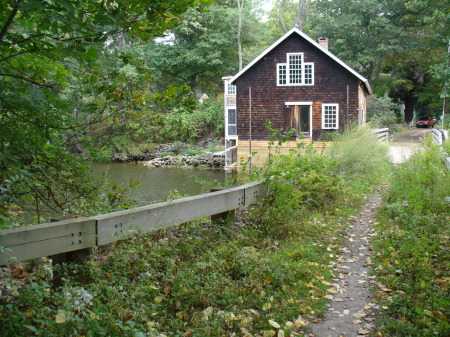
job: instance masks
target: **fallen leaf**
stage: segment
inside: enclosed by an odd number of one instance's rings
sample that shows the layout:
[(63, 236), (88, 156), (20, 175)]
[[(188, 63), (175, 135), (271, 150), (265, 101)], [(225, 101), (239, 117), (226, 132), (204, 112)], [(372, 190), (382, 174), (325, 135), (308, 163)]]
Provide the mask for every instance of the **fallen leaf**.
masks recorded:
[(344, 315), (348, 315), (350, 312), (351, 311), (347, 309), (346, 308), (343, 312)]
[(55, 321), (58, 324), (66, 323), (65, 322), (67, 318), (66, 315), (63, 311), (59, 310), (56, 316)]
[(253, 337), (245, 328), (241, 328), (242, 337)]
[(366, 314), (362, 312), (359, 312), (352, 315), (357, 318), (362, 318), (366, 316)]
[(276, 322), (272, 320), (270, 320), (268, 321), (271, 326), (277, 329), (281, 328), (280, 327), (280, 324), (279, 324)]

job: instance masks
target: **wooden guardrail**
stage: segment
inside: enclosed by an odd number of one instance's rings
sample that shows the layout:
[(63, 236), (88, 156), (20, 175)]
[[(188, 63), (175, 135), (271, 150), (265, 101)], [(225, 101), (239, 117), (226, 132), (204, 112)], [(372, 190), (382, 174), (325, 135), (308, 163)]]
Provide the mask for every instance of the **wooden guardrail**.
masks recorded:
[(389, 139), (389, 128), (381, 128), (377, 129), (372, 129), (372, 131), (380, 141), (385, 141), (386, 143)]
[(262, 180), (241, 186), (146, 206), (91, 217), (79, 218), (0, 231), (0, 265), (7, 264), (10, 260), (21, 261), (41, 257), (85, 250), (92, 247), (108, 244), (137, 233), (146, 233), (174, 226), (191, 221), (245, 207), (256, 202), (266, 194), (267, 185)]

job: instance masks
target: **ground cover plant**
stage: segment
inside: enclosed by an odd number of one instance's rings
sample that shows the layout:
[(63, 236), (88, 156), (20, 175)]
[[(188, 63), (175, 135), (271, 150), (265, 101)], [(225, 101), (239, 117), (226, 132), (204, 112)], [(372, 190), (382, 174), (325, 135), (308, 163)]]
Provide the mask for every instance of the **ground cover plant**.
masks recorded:
[(450, 218), (449, 203), (445, 198), (450, 196), (450, 172), (444, 165), (438, 147), (428, 143), (426, 152), (415, 156), (405, 163), (393, 173), (390, 185), (384, 197), (384, 206), (380, 209), (379, 224), (376, 229), (378, 234), (374, 244), (376, 251), (376, 274), (385, 287), (383, 292), (379, 295), (379, 302), (383, 309), (378, 320), (379, 330), (393, 336), (450, 336), (450, 300), (449, 296), (450, 276)]
[[(38, 336), (230, 336), (234, 334), (245, 336), (283, 336), (299, 334), (306, 329), (309, 322), (315, 320), (324, 313), (324, 303), (334, 289), (331, 285), (333, 262), (339, 249), (347, 218), (355, 212), (369, 188), (368, 184), (359, 182), (365, 175), (352, 172), (352, 180), (348, 177), (342, 160), (345, 149), (335, 149), (332, 155), (324, 156), (312, 149), (302, 147), (285, 155), (274, 155), (264, 169), (254, 173), (256, 178), (265, 178), (272, 193), (260, 204), (243, 213), (233, 225), (198, 222), (119, 242), (110, 249), (97, 249), (86, 266), (63, 266), (64, 284), (59, 288), (50, 287), (51, 271), (46, 265), (30, 264), (24, 268), (20, 282), (12, 277), (4, 287), (11, 293), (4, 297), (0, 318), (3, 336)], [(364, 137), (356, 131), (354, 137)], [(361, 160), (371, 160), (362, 155)]]

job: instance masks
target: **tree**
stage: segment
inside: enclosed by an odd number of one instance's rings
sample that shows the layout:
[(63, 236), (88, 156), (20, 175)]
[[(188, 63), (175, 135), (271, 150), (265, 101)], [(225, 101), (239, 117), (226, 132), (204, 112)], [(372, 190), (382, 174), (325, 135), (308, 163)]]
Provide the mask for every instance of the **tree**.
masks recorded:
[[(258, 23), (256, 15), (251, 11), (251, 2), (241, 3), (242, 8), (238, 8), (236, 1), (217, 4), (210, 6), (207, 12), (200, 13), (194, 10), (189, 10), (183, 15), (181, 24), (172, 30), (169, 40), (156, 43), (151, 43), (144, 47), (143, 53), (149, 66), (157, 72), (159, 88), (165, 88), (168, 84), (177, 85), (186, 84), (190, 86), (194, 92), (207, 92), (212, 93), (222, 86), (221, 77), (225, 75), (235, 73), (239, 68), (239, 59), (243, 62), (254, 57), (254, 55), (247, 57), (246, 49), (258, 41), (262, 25)], [(239, 20), (241, 20), (241, 30), (238, 37), (241, 42), (241, 57), (236, 46), (236, 38), (238, 34)]]
[[(96, 194), (84, 164), (66, 150), (67, 136), (87, 126), (105, 122), (104, 117), (109, 114), (109, 118), (119, 117), (127, 103), (135, 103), (129, 77), (105, 73), (97, 58), (105, 55), (105, 48), (110, 38), (122, 34), (138, 39), (150, 40), (179, 24), (179, 18), (189, 7), (201, 11), (207, 0), (163, 0), (156, 2), (140, 0), (106, 0), (102, 1), (80, 0), (43, 1), (39, 0), (5, 0), (0, 3), (0, 184), (1, 195), (0, 215), (7, 218), (13, 205), (33, 202), (35, 211), (45, 207), (53, 210), (87, 213), (85, 198)], [(139, 81), (146, 80), (145, 73), (136, 77)], [(85, 96), (89, 90), (91, 101)]]
[[(303, 29), (303, 25), (309, 12), (310, 6), (310, 0), (298, 0), (298, 6), (296, 12), (295, 21), (294, 19), (293, 27), (297, 27), (298, 29), (302, 31)], [(279, 6), (278, 9), (278, 19), (281, 27), (286, 34), (288, 30), (285, 25), (283, 17), (283, 9), (285, 5), (286, 1), (287, 0), (280, 0)]]
[(399, 0), (390, 1), (374, 0), (363, 0), (355, 2), (351, 2), (340, 0), (329, 1), (325, 0), (314, 1), (313, 29), (313, 35), (330, 37), (330, 50), (336, 54), (369, 79), (376, 93), (380, 96), (389, 91), (390, 96), (405, 104), (405, 122), (411, 122), (415, 108), (425, 97), (420, 98), (422, 93), (429, 85), (431, 78), (429, 72), (430, 68), (437, 60), (442, 53), (442, 35), (440, 31), (448, 32), (444, 21), (449, 20), (444, 13), (448, 9), (448, 5), (441, 1), (434, 2), (426, 0), (417, 0), (406, 2)]

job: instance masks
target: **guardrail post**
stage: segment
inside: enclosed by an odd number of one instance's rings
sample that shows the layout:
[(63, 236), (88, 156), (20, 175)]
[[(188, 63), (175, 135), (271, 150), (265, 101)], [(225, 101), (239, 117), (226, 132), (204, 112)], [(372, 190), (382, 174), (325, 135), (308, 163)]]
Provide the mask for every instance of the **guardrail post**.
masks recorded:
[[(211, 215), (211, 221), (218, 224), (223, 224), (229, 226), (233, 225), (235, 221), (235, 210), (233, 209), (234, 210), (230, 210), (223, 212), (217, 214)], [(211, 192), (222, 191), (228, 189), (227, 187), (219, 187), (217, 188), (213, 188), (212, 187)]]
[[(53, 267), (64, 264), (73, 264), (82, 265), (86, 263), (89, 259), (91, 254), (91, 248), (85, 248), (77, 250), (51, 255), (49, 256), (52, 260)], [(59, 287), (63, 285), (61, 272), (60, 268), (53, 268), (53, 287)], [(81, 267), (79, 271), (78, 271), (76, 279), (81, 282), (86, 282), (90, 278), (87, 272)], [(64, 216), (51, 219), (51, 222), (55, 222), (77, 218), (85, 218), (85, 217), (74, 215)], [(73, 240), (74, 244), (76, 240), (81, 240), (77, 236), (77, 234), (73, 234)], [(78, 234), (81, 236), (81, 233)]]

